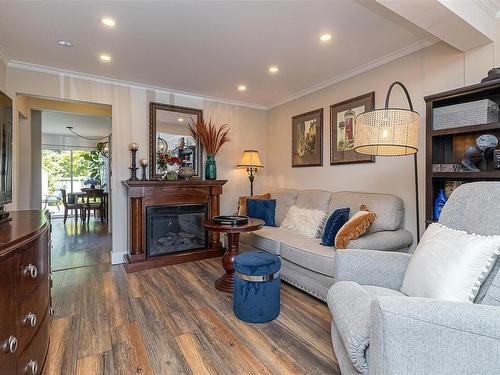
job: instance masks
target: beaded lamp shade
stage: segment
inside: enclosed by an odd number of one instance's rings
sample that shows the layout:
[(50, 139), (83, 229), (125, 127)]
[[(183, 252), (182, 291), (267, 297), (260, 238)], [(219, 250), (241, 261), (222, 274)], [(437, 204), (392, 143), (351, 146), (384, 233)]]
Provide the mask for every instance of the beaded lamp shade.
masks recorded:
[(362, 113), (356, 117), (354, 151), (363, 154), (383, 156), (398, 156), (414, 154), (418, 151), (419, 123), (419, 114), (413, 111), (404, 109), (386, 108)]

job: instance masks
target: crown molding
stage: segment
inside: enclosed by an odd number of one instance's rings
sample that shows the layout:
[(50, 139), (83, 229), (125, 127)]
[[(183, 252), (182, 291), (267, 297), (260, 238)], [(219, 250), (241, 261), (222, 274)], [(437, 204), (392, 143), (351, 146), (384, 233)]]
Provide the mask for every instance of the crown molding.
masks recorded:
[(132, 88), (148, 90), (153, 90), (159, 92), (184, 95), (199, 99), (233, 105), (263, 110), (269, 109), (266, 106), (258, 104), (246, 102), (230, 100), (223, 98), (203, 95), (187, 92), (151, 85), (129, 81), (110, 78), (108, 77), (84, 73), (47, 66), (29, 63), (16, 60), (10, 60), (7, 65), (7, 67), (55, 75), (61, 75), (72, 78), (92, 81), (107, 84)]
[(423, 39), (401, 49), (360, 66), (349, 71), (341, 74), (303, 90), (291, 95), (267, 108), (268, 110), (310, 94), (363, 73), (415, 52), (438, 42), (438, 39)]
[(10, 59), (9, 59), (8, 55), (2, 45), (0, 45), (0, 60), (7, 66), (9, 62)]
[(345, 73), (341, 74), (303, 90), (297, 92), (270, 106), (253, 103), (230, 100), (224, 98), (202, 95), (151, 85), (90, 74), (47, 66), (29, 63), (16, 60), (9, 60), (4, 50), (0, 47), (0, 59), (4, 60), (8, 67), (24, 70), (38, 72), (55, 75), (61, 75), (73, 78), (114, 85), (140, 89), (152, 90), (165, 93), (170, 93), (189, 96), (195, 98), (227, 104), (263, 110), (269, 110), (281, 105), (292, 101), (363, 73), (432, 45), (439, 41), (436, 39), (423, 39), (394, 52), (353, 69)]

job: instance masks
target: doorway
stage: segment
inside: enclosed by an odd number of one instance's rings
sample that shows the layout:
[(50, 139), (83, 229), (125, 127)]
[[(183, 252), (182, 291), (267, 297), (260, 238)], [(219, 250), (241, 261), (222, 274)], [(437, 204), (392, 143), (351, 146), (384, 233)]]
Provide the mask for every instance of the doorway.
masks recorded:
[[(26, 120), (19, 123), (21, 138), (31, 150), (31, 156), (24, 158), (24, 166), (31, 169), (29, 173), (22, 173), (19, 178), (21, 184), (26, 183), (24, 191), (31, 203), (31, 209), (44, 209), (50, 211), (52, 226), (52, 239), (51, 266), (56, 278), (77, 268), (103, 265), (107, 267), (111, 265), (112, 238), (111, 227), (111, 205), (112, 201), (111, 178), (111, 106), (89, 103), (23, 96), (20, 101), (23, 106), (19, 110), (24, 110)], [(27, 125), (30, 129), (21, 129)]]

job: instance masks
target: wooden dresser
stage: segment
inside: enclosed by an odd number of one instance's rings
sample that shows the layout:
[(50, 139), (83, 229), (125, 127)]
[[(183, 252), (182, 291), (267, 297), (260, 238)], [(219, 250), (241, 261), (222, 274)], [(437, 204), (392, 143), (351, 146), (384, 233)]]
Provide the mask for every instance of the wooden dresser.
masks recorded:
[(45, 363), (49, 342), (49, 329), (52, 311), (50, 289), (51, 285), (50, 264), (50, 250), (51, 246), (50, 231), (50, 217), (47, 211), (15, 211), (10, 213), (12, 218), (10, 222), (0, 226), (0, 374), (4, 375), (19, 374), (41, 374)]

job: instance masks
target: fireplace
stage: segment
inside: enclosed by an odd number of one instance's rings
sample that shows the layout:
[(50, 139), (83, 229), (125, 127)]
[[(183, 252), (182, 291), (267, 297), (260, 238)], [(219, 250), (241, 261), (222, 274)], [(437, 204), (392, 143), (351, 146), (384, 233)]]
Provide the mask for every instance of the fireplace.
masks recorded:
[(146, 208), (146, 235), (147, 241), (146, 248), (147, 256), (151, 257), (164, 255), (191, 250), (206, 248), (208, 245), (208, 235), (202, 224), (207, 217), (208, 211), (207, 204), (188, 204), (184, 205), (172, 205), (150, 206)]
[(216, 232), (206, 232), (201, 226), (203, 220), (220, 214), (220, 198), (225, 180), (183, 180), (175, 181), (149, 180), (143, 181), (123, 181), (125, 188), (126, 186), (129, 205), (128, 210), (129, 252), (124, 256), (126, 272), (131, 272), (221, 256), (225, 253), (220, 240), (220, 234)]

